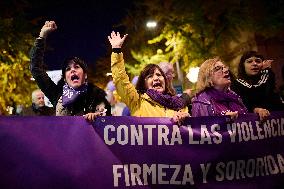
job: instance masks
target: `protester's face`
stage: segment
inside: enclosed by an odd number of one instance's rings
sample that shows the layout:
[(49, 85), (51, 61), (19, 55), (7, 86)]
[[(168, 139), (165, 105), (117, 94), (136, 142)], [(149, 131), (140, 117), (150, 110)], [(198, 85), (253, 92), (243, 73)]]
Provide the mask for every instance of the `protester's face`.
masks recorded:
[(217, 61), (219, 62), (216, 62), (213, 68), (212, 73), (212, 83), (214, 88), (218, 90), (224, 90), (229, 87), (231, 83), (228, 67), (224, 65), (221, 61)]
[(262, 59), (260, 58), (255, 57), (251, 57), (247, 59), (246, 58), (244, 65), (246, 74), (249, 76), (253, 76), (258, 74), (262, 69), (263, 65)]
[(42, 107), (45, 106), (44, 97), (44, 93), (40, 91), (38, 92), (36, 92), (34, 100), (34, 104), (38, 107)]
[(69, 86), (75, 89), (79, 87), (84, 84), (87, 76), (86, 74), (80, 65), (72, 61), (71, 61), (67, 67), (66, 66), (65, 75), (65, 79), (66, 81)]
[(172, 82), (174, 77), (175, 77), (175, 74), (173, 66), (171, 66), (173, 65), (169, 66), (167, 70), (166, 69), (165, 74), (169, 82)]
[(165, 79), (162, 74), (158, 69), (155, 69), (154, 73), (149, 75), (145, 78), (145, 84), (147, 89), (153, 89), (159, 92), (163, 93), (165, 90)]

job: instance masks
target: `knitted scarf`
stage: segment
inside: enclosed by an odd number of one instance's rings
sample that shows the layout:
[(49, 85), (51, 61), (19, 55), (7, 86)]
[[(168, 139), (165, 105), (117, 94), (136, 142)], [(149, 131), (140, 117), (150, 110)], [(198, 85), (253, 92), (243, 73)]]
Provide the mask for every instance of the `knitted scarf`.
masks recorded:
[(172, 109), (176, 111), (177, 111), (185, 107), (186, 104), (185, 103), (181, 97), (176, 96), (172, 96), (168, 94), (163, 94), (153, 89), (148, 89), (146, 92), (147, 95), (153, 100), (163, 106), (167, 108)]

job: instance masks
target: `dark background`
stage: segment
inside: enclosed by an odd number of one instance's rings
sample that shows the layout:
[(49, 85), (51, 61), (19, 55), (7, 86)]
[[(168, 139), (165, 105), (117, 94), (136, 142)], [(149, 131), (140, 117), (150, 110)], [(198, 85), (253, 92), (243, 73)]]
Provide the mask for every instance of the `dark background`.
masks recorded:
[(46, 53), (46, 61), (49, 70), (60, 69), (61, 65), (65, 58), (72, 56), (77, 56), (83, 59), (89, 64), (94, 64), (99, 57), (107, 55), (107, 51), (110, 47), (108, 44), (107, 37), (112, 30), (124, 32), (125, 28), (120, 23), (121, 19), (126, 15), (131, 8), (132, 4), (132, 0), (107, 0), (93, 1), (89, 0), (71, 1), (66, 1), (60, 0), (56, 1), (52, 0), (41, 4), (35, 2), (31, 2), (31, 7), (27, 9), (27, 17), (30, 19), (37, 19), (38, 28), (34, 31), (35, 38), (39, 33), (41, 28), (45, 20), (54, 20), (58, 27), (57, 31), (50, 34), (47, 40), (48, 49)]

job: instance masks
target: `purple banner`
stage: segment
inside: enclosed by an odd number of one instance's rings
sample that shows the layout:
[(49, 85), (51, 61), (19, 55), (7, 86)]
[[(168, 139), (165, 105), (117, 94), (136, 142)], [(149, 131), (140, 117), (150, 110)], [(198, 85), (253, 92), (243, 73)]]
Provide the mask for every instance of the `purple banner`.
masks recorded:
[(254, 114), (240, 116), (235, 122), (231, 122), (227, 117), (208, 117), (188, 118), (183, 126), (178, 126), (172, 123), (170, 119), (166, 118), (107, 117), (98, 118), (92, 126), (81, 117), (0, 117), (0, 188), (10, 189), (20, 189), (24, 188), (35, 189), (60, 189), (126, 188), (274, 188), (281, 188), (284, 184), (283, 174), (284, 170), (284, 150), (282, 146), (284, 142), (284, 112), (273, 112), (269, 119), (261, 124)]

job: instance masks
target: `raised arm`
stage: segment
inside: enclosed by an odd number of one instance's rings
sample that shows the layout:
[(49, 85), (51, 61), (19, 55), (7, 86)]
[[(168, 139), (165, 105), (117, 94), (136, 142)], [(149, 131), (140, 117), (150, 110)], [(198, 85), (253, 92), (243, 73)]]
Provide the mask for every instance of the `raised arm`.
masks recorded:
[(126, 34), (121, 38), (120, 34), (119, 32), (115, 33), (113, 30), (110, 36), (108, 36), (108, 39), (112, 47), (112, 49), (121, 48), (128, 34)]
[(108, 39), (112, 47), (113, 51), (112, 55), (111, 56), (111, 67), (113, 80), (118, 94), (121, 98), (122, 102), (124, 102), (129, 108), (132, 113), (133, 113), (138, 106), (139, 100), (139, 95), (135, 87), (130, 81), (128, 75), (126, 74), (124, 62), (123, 55), (120, 50), (127, 36), (127, 34), (122, 37), (121, 37), (119, 32), (115, 33), (116, 32), (112, 32), (110, 36), (108, 36)]
[(36, 40), (32, 49), (31, 50), (30, 54), (31, 58), (30, 66), (30, 70), (34, 79), (39, 87), (49, 99), (52, 103), (54, 105), (55, 105), (57, 98), (58, 90), (59, 90), (55, 83), (50, 79), (46, 72), (44, 61), (45, 42), (45, 38), (49, 35), (48, 34), (56, 30), (58, 28), (57, 27), (54, 21), (46, 21), (40, 32), (39, 36)]

